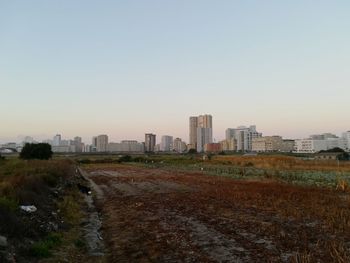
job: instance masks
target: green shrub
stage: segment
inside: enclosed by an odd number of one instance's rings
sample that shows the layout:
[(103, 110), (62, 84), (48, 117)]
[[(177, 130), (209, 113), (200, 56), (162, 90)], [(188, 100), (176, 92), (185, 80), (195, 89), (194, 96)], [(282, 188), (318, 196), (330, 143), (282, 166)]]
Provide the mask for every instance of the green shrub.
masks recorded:
[(14, 200), (4, 196), (2, 197), (0, 197), (0, 207), (1, 207), (9, 211), (14, 211), (18, 208), (18, 204), (17, 201)]
[(50, 233), (44, 240), (34, 243), (29, 250), (29, 254), (34, 257), (41, 258), (46, 258), (52, 256), (52, 254), (51, 250), (56, 247), (60, 245), (62, 242), (61, 234), (60, 236), (58, 233)]
[(131, 162), (132, 161), (132, 157), (129, 155), (125, 155), (121, 156), (118, 160), (120, 162)]
[(50, 145), (47, 143), (26, 143), (22, 150), (20, 154), (20, 158), (23, 159), (37, 159), (46, 160), (51, 159), (53, 153), (51, 149), (51, 145)]

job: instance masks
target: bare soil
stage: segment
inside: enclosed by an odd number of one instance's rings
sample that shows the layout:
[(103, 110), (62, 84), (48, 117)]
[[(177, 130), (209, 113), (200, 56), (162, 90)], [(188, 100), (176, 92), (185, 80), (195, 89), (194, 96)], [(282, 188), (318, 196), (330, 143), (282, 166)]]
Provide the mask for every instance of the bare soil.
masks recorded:
[(86, 168), (90, 178), (101, 192), (97, 203), (103, 218), (102, 229), (109, 255), (109, 262), (350, 262), (350, 201), (349, 194), (326, 189), (305, 187), (272, 181), (245, 181), (216, 176), (207, 176), (200, 173), (181, 172), (138, 167), (130, 165), (110, 165), (105, 167), (99, 166)]

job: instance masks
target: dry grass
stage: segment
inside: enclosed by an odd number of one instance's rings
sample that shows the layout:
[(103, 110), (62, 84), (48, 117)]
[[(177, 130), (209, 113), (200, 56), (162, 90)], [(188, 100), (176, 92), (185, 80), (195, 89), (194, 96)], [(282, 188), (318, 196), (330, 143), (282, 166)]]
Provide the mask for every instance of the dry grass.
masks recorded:
[(230, 164), (238, 166), (253, 166), (259, 168), (269, 169), (284, 170), (293, 170), (316, 171), (339, 171), (350, 172), (350, 162), (339, 162), (339, 167), (337, 161), (332, 160), (328, 161), (322, 160), (304, 160), (299, 158), (287, 156), (280, 156), (276, 155), (272, 156), (261, 156), (216, 156), (212, 158), (212, 163), (219, 163)]
[[(117, 184), (154, 183), (160, 180), (179, 184), (195, 189), (190, 192), (172, 192), (168, 194), (159, 194), (148, 192), (134, 196), (124, 196), (117, 193), (113, 187), (107, 191), (107, 200), (102, 205), (102, 213), (107, 216), (104, 227), (108, 243), (112, 248), (112, 256), (118, 259), (135, 253), (134, 257), (158, 259), (170, 252), (179, 260), (192, 259), (203, 262), (211, 262), (206, 250), (196, 243), (195, 236), (191, 235), (191, 224), (177, 226), (175, 220), (179, 216), (188, 221), (195, 220), (205, 226), (204, 230), (211, 229), (219, 234), (218, 239), (223, 240), (234, 239), (252, 256), (251, 260), (246, 262), (281, 262), (287, 254), (289, 262), (349, 262), (350, 217), (349, 193), (314, 187), (307, 187), (278, 182), (273, 180), (258, 181), (248, 180), (235, 180), (224, 177), (207, 176), (200, 173), (183, 172), (156, 168), (149, 169), (128, 165), (95, 165), (96, 170), (107, 170), (116, 172), (119, 176), (97, 175), (93, 177), (95, 182), (100, 185), (109, 186)], [(256, 244), (258, 240), (266, 240), (273, 244), (272, 249), (263, 244)], [(186, 251), (180, 249), (184, 244), (192, 250)], [(94, 171), (93, 166), (89, 166), (90, 171)], [(164, 225), (171, 229), (164, 229)], [(141, 255), (135, 252), (142, 251)], [(157, 242), (153, 241), (157, 236)], [(117, 252), (113, 250), (114, 245)]]

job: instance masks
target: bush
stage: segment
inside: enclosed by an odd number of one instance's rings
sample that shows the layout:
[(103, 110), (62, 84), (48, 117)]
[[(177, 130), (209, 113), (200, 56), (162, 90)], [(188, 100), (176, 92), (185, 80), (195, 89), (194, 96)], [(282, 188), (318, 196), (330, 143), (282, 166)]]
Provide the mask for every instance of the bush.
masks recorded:
[(56, 233), (50, 233), (45, 239), (34, 244), (32, 246), (29, 250), (30, 255), (39, 258), (46, 258), (51, 256), (52, 254), (50, 250), (54, 248), (62, 243), (62, 239), (60, 235)]
[(131, 162), (132, 161), (132, 157), (129, 155), (124, 155), (117, 160), (120, 162)]
[(196, 154), (197, 152), (197, 150), (195, 149), (190, 149), (188, 152), (188, 154)]
[(2, 197), (0, 197), (0, 207), (1, 207), (9, 211), (15, 211), (18, 207), (18, 203), (14, 200), (4, 196)]
[(46, 160), (51, 159), (53, 153), (51, 149), (51, 145), (50, 145), (47, 143), (37, 143), (39, 144), (33, 143), (26, 143), (22, 150), (20, 154), (20, 158), (23, 159), (37, 159)]

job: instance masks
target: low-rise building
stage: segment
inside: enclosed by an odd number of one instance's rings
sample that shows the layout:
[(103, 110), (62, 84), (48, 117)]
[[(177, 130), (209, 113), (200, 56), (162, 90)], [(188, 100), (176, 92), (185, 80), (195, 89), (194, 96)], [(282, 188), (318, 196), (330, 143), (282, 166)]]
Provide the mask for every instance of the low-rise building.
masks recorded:
[(254, 138), (252, 140), (252, 151), (259, 152), (272, 152), (281, 151), (283, 147), (283, 140), (281, 136), (266, 136), (262, 137)]
[(142, 143), (140, 143), (135, 140), (124, 140), (119, 143), (114, 143), (112, 142), (108, 144), (108, 151), (111, 152), (119, 152), (132, 153), (130, 152), (139, 153), (144, 152), (144, 144)]
[(223, 140), (219, 142), (221, 145), (222, 152), (223, 151), (237, 151), (237, 144), (235, 139), (234, 138), (230, 138), (230, 139)]
[(281, 152), (293, 152), (294, 148), (295, 141), (290, 139), (284, 139), (282, 145)]
[(222, 151), (221, 144), (219, 143), (208, 143), (204, 145), (204, 152), (209, 153), (218, 153)]
[(52, 152), (57, 153), (72, 153), (76, 152), (76, 149), (74, 145), (63, 145), (59, 146), (52, 146)]
[(185, 152), (187, 149), (186, 143), (181, 140), (183, 139), (179, 138), (175, 138), (173, 142), (173, 150), (179, 153)]
[(295, 140), (294, 152), (299, 153), (314, 153), (318, 152), (322, 150), (327, 150), (335, 148), (340, 148), (344, 150), (346, 150), (347, 145), (346, 141), (342, 138), (330, 138), (322, 140), (318, 140), (309, 138), (307, 139), (301, 139)]

